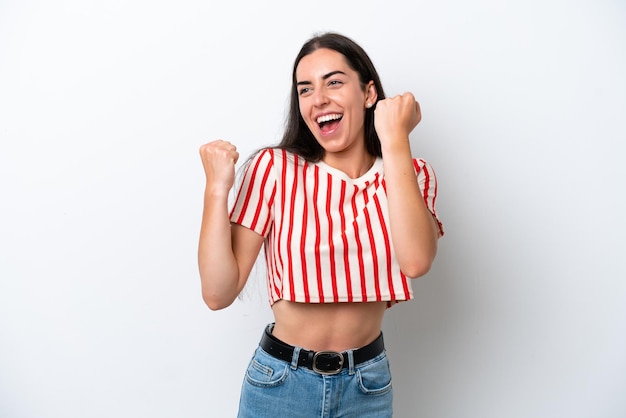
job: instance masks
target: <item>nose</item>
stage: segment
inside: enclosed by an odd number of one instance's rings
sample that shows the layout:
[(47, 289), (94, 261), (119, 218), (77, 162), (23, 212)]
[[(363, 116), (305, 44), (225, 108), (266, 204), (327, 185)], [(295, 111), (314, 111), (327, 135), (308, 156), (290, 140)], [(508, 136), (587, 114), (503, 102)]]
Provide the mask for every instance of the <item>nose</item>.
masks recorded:
[(328, 98), (326, 94), (326, 91), (322, 88), (318, 88), (313, 91), (313, 101), (314, 105), (319, 107), (324, 105), (328, 103)]

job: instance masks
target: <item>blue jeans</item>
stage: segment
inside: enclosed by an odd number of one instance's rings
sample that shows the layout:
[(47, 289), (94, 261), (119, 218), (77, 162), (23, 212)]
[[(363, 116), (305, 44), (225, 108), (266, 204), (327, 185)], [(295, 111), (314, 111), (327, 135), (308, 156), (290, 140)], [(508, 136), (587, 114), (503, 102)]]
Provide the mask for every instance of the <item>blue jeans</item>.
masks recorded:
[(270, 355), (258, 346), (248, 366), (242, 387), (238, 417), (243, 418), (340, 418), (384, 418), (392, 416), (392, 388), (389, 362), (384, 351), (376, 357), (363, 363), (354, 366), (351, 353), (349, 355), (350, 363), (349, 367), (334, 375), (323, 375), (304, 367), (297, 367), (297, 360), (300, 348), (296, 347), (291, 364)]

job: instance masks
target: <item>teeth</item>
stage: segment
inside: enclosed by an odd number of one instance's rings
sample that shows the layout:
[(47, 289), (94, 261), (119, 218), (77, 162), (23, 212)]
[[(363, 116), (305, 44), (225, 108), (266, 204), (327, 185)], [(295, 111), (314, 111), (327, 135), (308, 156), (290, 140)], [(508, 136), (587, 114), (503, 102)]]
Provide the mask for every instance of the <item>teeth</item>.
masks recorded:
[(317, 124), (327, 122), (333, 120), (337, 120), (341, 118), (343, 116), (340, 114), (328, 114), (330, 115), (325, 115), (318, 118), (317, 119)]

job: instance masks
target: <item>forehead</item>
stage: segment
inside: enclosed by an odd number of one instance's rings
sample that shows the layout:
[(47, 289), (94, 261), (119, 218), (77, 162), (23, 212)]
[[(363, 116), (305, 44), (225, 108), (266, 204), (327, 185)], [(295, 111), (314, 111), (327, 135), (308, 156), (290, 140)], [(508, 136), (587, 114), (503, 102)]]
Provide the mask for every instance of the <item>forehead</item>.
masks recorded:
[(300, 81), (305, 79), (320, 78), (329, 73), (335, 71), (341, 71), (349, 75), (357, 73), (350, 67), (344, 55), (334, 50), (324, 48), (320, 48), (302, 58), (298, 64), (296, 71), (296, 79)]

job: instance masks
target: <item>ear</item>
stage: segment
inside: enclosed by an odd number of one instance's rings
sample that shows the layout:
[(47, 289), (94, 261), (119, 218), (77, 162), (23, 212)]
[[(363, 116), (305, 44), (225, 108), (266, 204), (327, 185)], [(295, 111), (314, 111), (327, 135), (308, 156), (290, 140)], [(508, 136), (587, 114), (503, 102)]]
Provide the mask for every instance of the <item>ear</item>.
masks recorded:
[[(365, 101), (364, 105), (369, 108), (375, 104), (377, 100), (377, 91), (373, 80), (370, 80), (367, 84), (365, 88)], [(370, 106), (367, 105), (370, 104)]]

